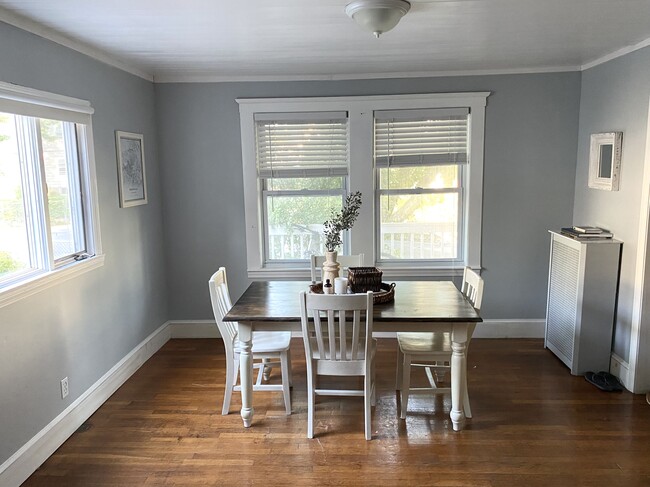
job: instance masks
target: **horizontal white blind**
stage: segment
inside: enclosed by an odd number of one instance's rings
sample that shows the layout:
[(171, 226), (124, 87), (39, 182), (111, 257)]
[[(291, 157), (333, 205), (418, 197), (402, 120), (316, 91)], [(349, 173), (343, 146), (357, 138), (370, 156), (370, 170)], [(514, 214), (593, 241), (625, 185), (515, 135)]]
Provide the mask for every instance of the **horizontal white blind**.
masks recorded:
[(426, 164), (457, 164), (467, 162), (468, 120), (468, 109), (463, 109), (453, 110), (408, 110), (375, 112), (375, 163), (377, 167), (398, 166), (406, 166)]
[(346, 176), (348, 171), (348, 131), (347, 114), (343, 112), (335, 113), (305, 114), (261, 114), (256, 117), (256, 142), (258, 175), (263, 178), (278, 177)]

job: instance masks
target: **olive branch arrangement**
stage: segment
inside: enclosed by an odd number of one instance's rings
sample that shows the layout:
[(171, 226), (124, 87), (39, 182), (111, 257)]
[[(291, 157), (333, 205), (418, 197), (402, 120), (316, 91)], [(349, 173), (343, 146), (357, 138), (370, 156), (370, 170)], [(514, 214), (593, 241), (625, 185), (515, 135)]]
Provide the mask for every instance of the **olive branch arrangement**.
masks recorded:
[(333, 209), (329, 220), (324, 222), (325, 248), (330, 252), (335, 251), (342, 243), (341, 232), (345, 230), (349, 230), (357, 219), (362, 202), (361, 199), (362, 193), (358, 191), (347, 196), (341, 210), (337, 212)]

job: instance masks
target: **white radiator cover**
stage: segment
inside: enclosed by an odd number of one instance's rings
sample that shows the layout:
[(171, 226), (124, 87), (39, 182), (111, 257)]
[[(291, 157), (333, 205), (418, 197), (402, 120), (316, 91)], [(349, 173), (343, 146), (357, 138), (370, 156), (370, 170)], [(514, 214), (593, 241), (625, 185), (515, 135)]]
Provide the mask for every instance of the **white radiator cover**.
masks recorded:
[(589, 241), (579, 241), (551, 231), (551, 240), (548, 287), (545, 340), (545, 346), (558, 356), (570, 369), (573, 375), (582, 375), (588, 371), (609, 371), (612, 340), (615, 317), (620, 255), (622, 243), (613, 239)]

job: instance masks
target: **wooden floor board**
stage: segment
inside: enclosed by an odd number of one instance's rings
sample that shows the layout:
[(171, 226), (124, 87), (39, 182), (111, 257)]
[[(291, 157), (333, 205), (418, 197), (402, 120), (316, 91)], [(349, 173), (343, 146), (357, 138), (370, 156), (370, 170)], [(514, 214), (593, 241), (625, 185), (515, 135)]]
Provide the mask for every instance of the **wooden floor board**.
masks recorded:
[[(136, 372), (73, 436), (24, 483), (24, 487), (229, 486), (269, 485), (378, 486), (409, 485), (445, 487), (650, 486), (650, 407), (640, 395), (600, 392), (581, 377), (570, 376), (568, 369), (537, 340), (473, 340), (468, 360), (469, 384), (473, 415), (462, 432), (454, 432), (449, 418), (450, 396), (413, 396), (406, 421), (398, 420), (394, 383), (396, 350), (394, 340), (380, 340), (377, 369), (377, 406), (373, 413), (373, 440), (367, 443), (363, 434), (363, 404), (361, 398), (317, 398), (315, 439), (306, 439), (306, 394), (304, 354), (300, 340), (292, 342), (294, 385), (292, 393), (293, 415), (286, 417), (281, 393), (254, 393), (254, 427), (244, 430), (238, 411), (241, 405), (238, 394), (234, 394), (229, 416), (220, 415), (224, 384), (225, 360), (222, 343), (215, 339), (171, 340)], [(279, 381), (277, 372), (271, 381)]]

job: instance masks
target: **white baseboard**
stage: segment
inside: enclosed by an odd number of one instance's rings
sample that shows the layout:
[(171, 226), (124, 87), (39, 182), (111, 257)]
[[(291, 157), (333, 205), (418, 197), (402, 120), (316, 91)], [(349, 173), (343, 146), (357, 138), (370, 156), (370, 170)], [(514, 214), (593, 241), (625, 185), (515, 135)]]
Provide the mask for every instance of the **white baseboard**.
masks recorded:
[[(491, 320), (487, 319), (477, 326), (474, 334), (474, 338), (543, 338), (545, 330), (545, 319), (537, 319), (499, 320)], [(181, 320), (168, 322), (171, 330), (171, 338), (215, 338), (220, 337), (214, 320)], [(375, 334), (380, 338), (394, 338), (396, 333), (385, 332)], [(293, 337), (301, 337), (301, 332), (294, 332)]]
[(215, 320), (174, 320), (168, 322), (171, 334), (171, 338), (221, 338)]
[(473, 338), (544, 338), (545, 334), (545, 319), (517, 319), (497, 320), (487, 319), (477, 325), (474, 333)]
[(19, 486), (46, 460), (136, 371), (171, 338), (169, 325), (165, 323), (145, 339), (54, 419), (0, 466), (0, 486), (7, 487)]
[(612, 352), (610, 362), (610, 373), (618, 378), (626, 389), (630, 391), (633, 391), (630, 375), (630, 371), (629, 364), (616, 354)]

